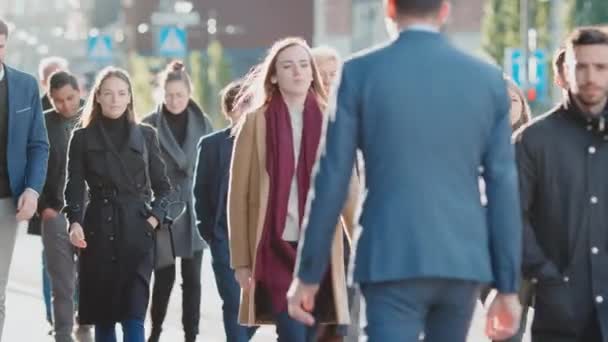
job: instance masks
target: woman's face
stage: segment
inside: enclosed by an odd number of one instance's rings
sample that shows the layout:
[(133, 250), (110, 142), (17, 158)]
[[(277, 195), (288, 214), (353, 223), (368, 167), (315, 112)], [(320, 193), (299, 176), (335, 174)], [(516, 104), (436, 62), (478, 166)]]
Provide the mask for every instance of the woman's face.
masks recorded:
[(294, 96), (301, 96), (307, 94), (311, 86), (313, 79), (313, 75), (311, 61), (310, 57), (306, 49), (298, 45), (294, 45), (285, 49), (278, 54), (275, 66), (277, 74), (272, 77), (272, 82), (277, 84), (282, 93)]
[(97, 95), (97, 103), (99, 103), (101, 107), (102, 115), (112, 119), (120, 118), (126, 111), (128, 106), (131, 102), (131, 96), (128, 83), (117, 77), (110, 77), (103, 81)]
[(510, 89), (509, 90), (508, 92), (510, 97), (511, 102), (510, 115), (510, 119), (511, 125), (512, 125), (516, 123), (521, 119), (522, 114), (524, 105), (519, 95), (514, 90)]
[(338, 61), (333, 58), (327, 58), (320, 60), (317, 64), (322, 80), (325, 92), (329, 94), (332, 89), (337, 76), (338, 68)]
[(170, 113), (175, 114), (179, 114), (183, 112), (187, 107), (189, 102), (190, 96), (190, 92), (188, 87), (184, 81), (177, 80), (168, 82), (165, 87), (164, 100), (166, 108)]

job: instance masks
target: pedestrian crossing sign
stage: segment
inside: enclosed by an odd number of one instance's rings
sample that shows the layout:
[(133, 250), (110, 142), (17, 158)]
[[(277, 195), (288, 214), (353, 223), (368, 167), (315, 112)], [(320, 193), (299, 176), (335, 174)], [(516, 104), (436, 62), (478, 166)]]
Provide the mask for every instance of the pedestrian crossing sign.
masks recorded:
[(113, 60), (113, 54), (112, 37), (107, 34), (101, 34), (97, 35), (88, 37), (87, 46), (87, 55), (90, 60), (98, 62), (107, 62)]
[(158, 51), (159, 55), (166, 57), (184, 57), (187, 53), (187, 32), (185, 28), (180, 28), (176, 26), (162, 26), (159, 31), (158, 38)]

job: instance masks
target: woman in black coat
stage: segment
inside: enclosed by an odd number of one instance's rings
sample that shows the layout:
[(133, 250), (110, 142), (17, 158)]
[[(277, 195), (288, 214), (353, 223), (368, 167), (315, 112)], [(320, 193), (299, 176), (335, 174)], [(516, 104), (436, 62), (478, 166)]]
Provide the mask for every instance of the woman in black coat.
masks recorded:
[[(170, 226), (175, 256), (181, 258), (183, 324), (186, 342), (194, 342), (199, 331), (201, 288), (201, 267), (204, 244), (203, 240), (197, 228), (194, 214), (192, 189), (197, 156), (197, 146), (202, 136), (209, 134), (213, 130), (210, 121), (197, 104), (191, 99), (192, 89), (192, 82), (181, 61), (174, 61), (168, 65), (161, 79), (164, 95), (164, 99), (155, 112), (146, 117), (143, 121), (157, 129), (162, 157), (166, 164), (168, 177), (175, 190), (175, 196), (186, 205), (185, 212)], [(165, 266), (158, 265), (154, 275), (154, 282), (151, 309), (152, 330), (148, 342), (157, 342), (160, 336), (176, 274), (176, 267), (174, 263)]]
[(133, 96), (129, 76), (125, 71), (110, 67), (100, 73), (83, 114), (83, 128), (74, 132), (69, 148), (68, 177), (65, 191), (67, 204), (65, 211), (70, 222), (70, 242), (80, 249), (79, 310), (80, 324), (95, 324), (96, 342), (116, 342), (115, 323), (122, 323), (125, 342), (144, 342), (144, 322), (149, 296), (149, 283), (153, 267), (155, 229), (160, 227), (165, 218), (168, 205), (167, 197), (171, 189), (161, 157), (157, 138), (153, 128), (136, 123), (133, 108)]

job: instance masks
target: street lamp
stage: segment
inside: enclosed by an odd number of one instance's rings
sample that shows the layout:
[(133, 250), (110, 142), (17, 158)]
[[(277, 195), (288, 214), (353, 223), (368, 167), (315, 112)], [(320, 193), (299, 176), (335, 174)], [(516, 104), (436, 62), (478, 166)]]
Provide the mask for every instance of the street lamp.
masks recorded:
[(174, 9), (176, 13), (181, 13), (185, 14), (189, 13), (193, 10), (193, 6), (192, 2), (188, 1), (176, 1), (174, 5)]
[(143, 34), (147, 33), (149, 29), (149, 25), (145, 23), (142, 23), (138, 25), (137, 29), (138, 33)]
[(215, 35), (217, 32), (217, 20), (214, 18), (209, 18), (207, 22), (207, 30), (210, 35)]

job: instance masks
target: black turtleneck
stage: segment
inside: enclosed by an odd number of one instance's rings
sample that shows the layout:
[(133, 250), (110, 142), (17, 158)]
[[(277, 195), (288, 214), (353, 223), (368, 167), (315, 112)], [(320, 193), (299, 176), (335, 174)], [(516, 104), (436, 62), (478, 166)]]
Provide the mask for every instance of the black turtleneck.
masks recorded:
[(127, 141), (129, 134), (129, 126), (126, 114), (118, 118), (114, 119), (101, 115), (101, 122), (105, 131), (109, 138), (111, 143), (119, 150), (124, 146)]
[(170, 113), (163, 105), (163, 114), (172, 133), (175, 139), (181, 147), (182, 147), (186, 137), (186, 130), (188, 122), (187, 108), (182, 113), (176, 114)]

